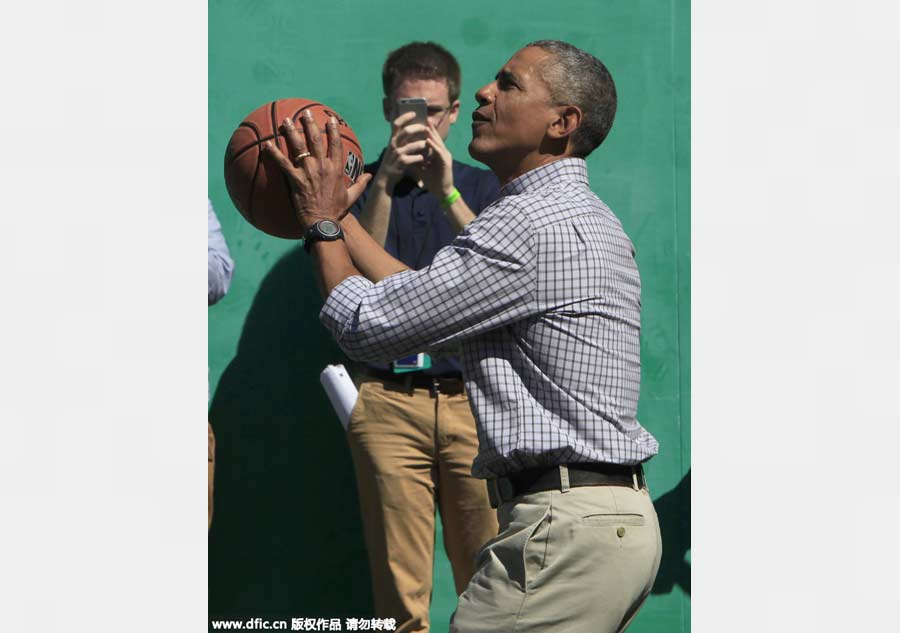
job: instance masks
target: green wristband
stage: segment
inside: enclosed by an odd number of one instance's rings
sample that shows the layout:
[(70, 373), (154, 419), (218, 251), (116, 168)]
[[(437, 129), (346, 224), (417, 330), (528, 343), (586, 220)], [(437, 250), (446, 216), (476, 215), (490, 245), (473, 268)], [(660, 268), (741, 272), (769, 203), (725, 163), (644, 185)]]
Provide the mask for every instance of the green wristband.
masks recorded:
[(447, 196), (441, 203), (441, 207), (448, 208), (454, 203), (461, 198), (461, 194), (458, 189), (454, 187), (452, 193)]

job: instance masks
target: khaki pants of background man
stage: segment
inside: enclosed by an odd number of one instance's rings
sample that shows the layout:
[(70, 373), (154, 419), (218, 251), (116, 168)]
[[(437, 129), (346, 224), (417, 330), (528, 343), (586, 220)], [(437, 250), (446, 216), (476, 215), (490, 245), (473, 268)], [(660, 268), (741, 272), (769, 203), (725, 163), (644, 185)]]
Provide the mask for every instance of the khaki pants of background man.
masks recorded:
[(211, 525), (211, 520), (213, 512), (213, 493), (214, 471), (215, 439), (210, 423), (208, 421), (208, 530)]
[(484, 543), (497, 534), (496, 512), (490, 507), (485, 482), (470, 475), (478, 444), (474, 420), (465, 394), (433, 394), (424, 388), (403, 389), (376, 379), (363, 378), (357, 403), (350, 418), (348, 436), (356, 472), (365, 539), (369, 555), (376, 616), (396, 618), (399, 633), (428, 631), (433, 568), (435, 501), (440, 510), (445, 548), (452, 567), (457, 594), (465, 588), (474, 571), (475, 556)]
[(627, 627), (650, 592), (660, 564), (661, 543), (658, 519), (647, 489), (602, 485), (539, 492), (523, 495), (500, 505), (500, 534), (484, 546), (479, 556), (478, 570), (460, 599), (450, 627), (452, 633), (618, 633)]

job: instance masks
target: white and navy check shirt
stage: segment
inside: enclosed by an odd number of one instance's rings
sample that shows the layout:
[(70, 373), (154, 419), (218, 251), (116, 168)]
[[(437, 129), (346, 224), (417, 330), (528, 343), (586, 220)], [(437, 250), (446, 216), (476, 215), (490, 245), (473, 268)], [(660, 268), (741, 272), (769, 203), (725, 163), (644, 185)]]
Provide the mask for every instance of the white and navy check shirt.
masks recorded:
[(528, 468), (576, 462), (639, 463), (658, 453), (658, 442), (635, 419), (640, 386), (640, 282), (632, 244), (614, 214), (589, 188), (585, 160), (567, 158), (527, 172), (501, 189), (500, 198), (481, 212), (450, 245), (440, 250), (427, 269), (397, 273), (375, 284), (357, 275), (346, 279), (331, 292), (319, 317), (349, 357), (364, 361), (384, 360), (461, 343), (465, 381), (478, 429), (480, 447), (471, 472), (478, 477), (497, 477)]

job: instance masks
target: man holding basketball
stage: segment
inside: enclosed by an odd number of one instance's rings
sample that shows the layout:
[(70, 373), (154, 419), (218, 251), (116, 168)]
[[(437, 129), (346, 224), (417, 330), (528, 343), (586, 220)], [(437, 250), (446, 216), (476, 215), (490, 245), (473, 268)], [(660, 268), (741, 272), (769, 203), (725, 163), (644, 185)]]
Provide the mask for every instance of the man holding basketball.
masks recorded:
[[(498, 525), (483, 482), (470, 475), (478, 444), (475, 422), (464, 388), (461, 360), (455, 354), (436, 358), (417, 356), (409, 369), (396, 362), (368, 363), (358, 372), (359, 396), (346, 432), (355, 468), (371, 574), (376, 616), (396, 618), (398, 632), (428, 632), (435, 534), (435, 505), (439, 506), (444, 540), (458, 595), (473, 576), (475, 556), (483, 544), (497, 534)], [(415, 270), (430, 266), (436, 253), (498, 195), (498, 183), (493, 173), (455, 161), (444, 143), (459, 115), (460, 70), (455, 57), (442, 47), (430, 42), (413, 42), (390, 52), (382, 68), (383, 112), (392, 134), (378, 160), (364, 168), (374, 179), (350, 210), (373, 238), (393, 257)], [(414, 121), (414, 112), (398, 113), (398, 99), (425, 98), (428, 115), (424, 125)]]
[[(479, 448), (472, 474), (487, 479), (492, 502), (497, 508), (501, 532), (480, 551), (475, 575), (461, 596), (450, 630), (463, 633), (562, 631), (577, 633), (624, 631), (650, 592), (659, 564), (661, 545), (658, 522), (640, 465), (658, 452), (658, 443), (635, 419), (640, 381), (640, 283), (632, 245), (614, 214), (589, 190), (585, 159), (607, 136), (615, 114), (616, 94), (612, 79), (600, 60), (562, 41), (541, 40), (521, 48), (477, 94), (470, 154), (490, 166), (501, 182), (501, 197), (478, 216), (425, 270), (412, 271), (385, 253), (345, 211), (364, 188), (367, 177), (346, 190), (340, 180), (341, 141), (334, 121), (328, 127), (328, 150), (310, 118), (304, 119), (305, 134), (289, 128), (291, 155), (312, 154), (294, 164), (270, 145), (268, 149), (290, 180), (301, 223), (309, 227), (310, 249), (327, 299), (320, 318), (344, 350), (353, 358), (376, 359), (462, 343), (464, 375), (478, 426)], [(331, 230), (338, 221), (344, 232)]]
[[(230, 286), (233, 275), (234, 265), (219, 222), (210, 200), (208, 198), (208, 306), (212, 306), (225, 296)], [(215, 437), (210, 423), (208, 420), (208, 530), (211, 525), (213, 510), (214, 477), (215, 465)]]

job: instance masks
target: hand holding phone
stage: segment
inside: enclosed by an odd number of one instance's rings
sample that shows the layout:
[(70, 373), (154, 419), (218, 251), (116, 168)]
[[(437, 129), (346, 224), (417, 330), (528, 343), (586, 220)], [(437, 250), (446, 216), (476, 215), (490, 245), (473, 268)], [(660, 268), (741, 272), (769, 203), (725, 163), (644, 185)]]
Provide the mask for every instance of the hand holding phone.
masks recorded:
[[(428, 149), (426, 140), (427, 136), (427, 99), (420, 97), (397, 99), (394, 103), (391, 114), (392, 134), (376, 177), (382, 179), (389, 193), (395, 185), (405, 174), (413, 174), (416, 179), (422, 178), (416, 171), (425, 160)], [(399, 125), (395, 123), (398, 117), (413, 111), (415, 116)], [(413, 125), (421, 126), (418, 131), (410, 133), (406, 132)]]
[[(405, 123), (404, 128), (414, 125), (421, 125), (427, 127), (428, 111), (427, 100), (421, 97), (413, 97), (411, 98), (401, 98), (396, 101), (396, 115), (395, 119), (409, 112), (413, 112), (415, 116), (412, 120)], [(427, 138), (427, 131), (423, 131), (402, 137), (403, 144), (417, 141), (421, 141)], [(427, 154), (427, 148), (423, 148), (420, 153)]]

